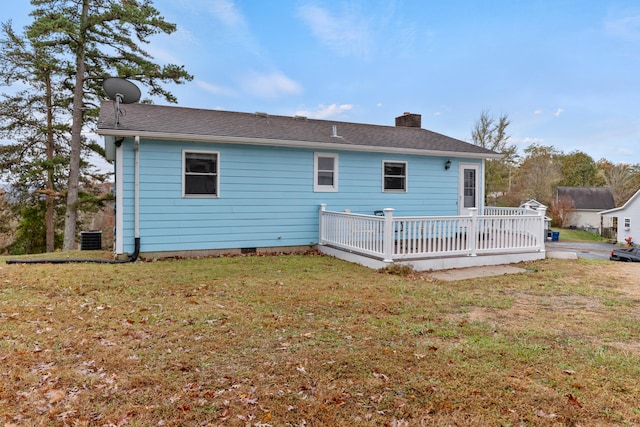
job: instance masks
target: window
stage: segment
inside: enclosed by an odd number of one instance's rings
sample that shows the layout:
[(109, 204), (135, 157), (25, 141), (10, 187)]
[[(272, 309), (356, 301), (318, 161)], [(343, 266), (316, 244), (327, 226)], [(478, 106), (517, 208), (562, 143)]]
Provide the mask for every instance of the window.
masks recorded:
[(334, 192), (338, 191), (338, 155), (333, 153), (314, 153), (314, 192)]
[(464, 208), (475, 208), (477, 199), (476, 194), (476, 169), (470, 168), (469, 169), (465, 168), (463, 173), (464, 175), (464, 186), (463, 190), (464, 198)]
[(183, 180), (183, 196), (188, 197), (219, 197), (219, 180), (218, 167), (219, 154), (215, 152), (189, 151), (183, 151), (183, 169), (184, 173)]
[(630, 229), (631, 218), (627, 217), (625, 217), (624, 220), (624, 228), (628, 230), (629, 229)]
[(396, 192), (406, 192), (407, 188), (406, 176), (407, 166), (406, 162), (395, 162), (385, 161), (383, 164), (383, 191)]

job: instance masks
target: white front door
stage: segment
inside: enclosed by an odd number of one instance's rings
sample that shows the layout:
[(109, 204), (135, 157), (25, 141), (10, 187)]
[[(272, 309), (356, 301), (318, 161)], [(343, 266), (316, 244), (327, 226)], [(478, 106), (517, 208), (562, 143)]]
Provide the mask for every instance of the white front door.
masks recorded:
[(480, 184), (479, 174), (480, 168), (478, 164), (470, 164), (460, 163), (459, 168), (459, 184), (458, 197), (459, 215), (470, 215), (469, 208), (479, 208), (479, 182)]

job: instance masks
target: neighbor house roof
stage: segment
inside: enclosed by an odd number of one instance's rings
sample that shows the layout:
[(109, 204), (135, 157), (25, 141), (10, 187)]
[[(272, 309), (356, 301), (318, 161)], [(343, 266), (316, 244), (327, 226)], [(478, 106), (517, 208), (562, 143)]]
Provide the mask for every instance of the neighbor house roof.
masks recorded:
[(620, 212), (624, 211), (634, 203), (636, 199), (640, 200), (640, 190), (639, 190), (625, 202), (624, 205), (616, 208), (610, 209), (600, 212), (601, 215), (605, 215), (606, 216), (613, 213)]
[(454, 156), (472, 158), (502, 158), (501, 154), (466, 142), (418, 127), (389, 126), (311, 119), (304, 117), (279, 116), (262, 113), (246, 113), (144, 104), (120, 104), (120, 117), (117, 126), (115, 106), (112, 101), (102, 101), (97, 132), (105, 136), (123, 137), (138, 136), (149, 139), (236, 143), (350, 150), (359, 151), (397, 152), (427, 155)]
[(615, 206), (613, 195), (611, 189), (608, 187), (579, 187), (559, 186), (557, 189), (557, 194), (558, 198), (565, 196), (567, 196), (572, 199), (576, 210), (604, 210), (614, 208)]
[(538, 208), (542, 207), (547, 208), (547, 206), (538, 201), (534, 199), (530, 199), (529, 201), (523, 203), (518, 207), (523, 207), (526, 205), (535, 210)]

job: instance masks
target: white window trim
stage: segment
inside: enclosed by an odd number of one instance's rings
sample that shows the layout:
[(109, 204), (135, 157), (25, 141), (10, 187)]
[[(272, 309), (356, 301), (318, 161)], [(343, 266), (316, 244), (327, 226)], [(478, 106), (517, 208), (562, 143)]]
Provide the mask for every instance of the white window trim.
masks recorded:
[[(387, 193), (408, 193), (408, 161), (390, 160), (382, 160), (382, 192)], [(396, 189), (385, 189), (385, 163), (391, 163), (404, 164), (404, 168), (405, 172), (404, 177), (404, 189), (400, 190)]]
[(630, 230), (631, 226), (631, 218), (629, 217), (624, 217), (623, 224), (625, 230)]
[[(338, 164), (338, 154), (336, 153), (314, 152), (314, 171), (313, 176), (314, 188), (314, 192), (338, 192), (338, 173), (339, 169)], [(334, 174), (333, 185), (318, 185), (318, 172), (319, 174), (318, 160), (320, 157), (329, 158), (334, 158), (334, 168), (333, 172)]]
[(475, 197), (474, 205), (481, 213), (484, 206), (483, 203), (484, 198), (482, 192), (484, 188), (484, 182), (481, 165), (477, 163), (466, 163), (460, 162), (458, 165), (458, 211), (458, 215), (469, 215), (469, 208), (465, 207), (464, 202), (464, 171), (467, 169), (475, 169), (476, 180)]
[[(182, 167), (181, 171), (182, 177), (182, 198), (205, 198), (212, 199), (220, 197), (220, 153), (216, 151), (202, 150), (196, 150), (182, 149)], [(216, 154), (216, 194), (186, 194), (186, 153), (191, 153)]]

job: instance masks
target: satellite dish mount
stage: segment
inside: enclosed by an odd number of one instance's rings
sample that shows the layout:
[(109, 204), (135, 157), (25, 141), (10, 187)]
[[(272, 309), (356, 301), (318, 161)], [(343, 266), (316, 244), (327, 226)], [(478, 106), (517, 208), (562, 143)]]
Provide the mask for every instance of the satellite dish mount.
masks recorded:
[(103, 87), (109, 98), (115, 102), (115, 126), (118, 127), (121, 114), (120, 108), (120, 104), (129, 104), (138, 102), (141, 96), (141, 91), (135, 84), (130, 81), (123, 78), (111, 77), (104, 80)]

